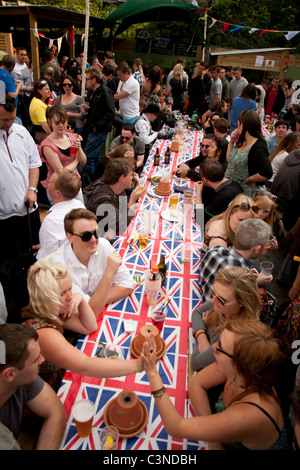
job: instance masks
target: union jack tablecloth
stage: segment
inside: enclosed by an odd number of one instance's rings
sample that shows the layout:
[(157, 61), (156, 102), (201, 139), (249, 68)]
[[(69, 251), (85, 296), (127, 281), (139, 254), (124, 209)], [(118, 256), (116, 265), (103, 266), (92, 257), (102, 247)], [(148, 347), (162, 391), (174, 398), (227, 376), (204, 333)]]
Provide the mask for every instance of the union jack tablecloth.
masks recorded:
[[(151, 323), (151, 308), (147, 304), (143, 281), (143, 273), (149, 266), (149, 262), (158, 264), (161, 253), (165, 253), (168, 270), (166, 284), (162, 289), (163, 295), (159, 298), (158, 303), (165, 303), (165, 293), (171, 299), (167, 307), (167, 316), (160, 333), (166, 344), (166, 353), (157, 364), (160, 375), (171, 399), (180, 414), (186, 417), (195, 416), (187, 396), (188, 366), (188, 349), (191, 342), (191, 313), (201, 302), (198, 284), (198, 269), (200, 260), (201, 240), (201, 232), (193, 217), (194, 212), (190, 211), (185, 217), (183, 225), (175, 224), (161, 218), (160, 213), (169, 207), (169, 197), (161, 199), (145, 193), (141, 199), (134, 218), (126, 234), (115, 241), (114, 246), (133, 275), (140, 274), (142, 279), (142, 285), (136, 287), (131, 296), (107, 306), (98, 318), (98, 331), (88, 336), (79, 336), (77, 347), (89, 356), (95, 356), (99, 343), (115, 343), (123, 347), (125, 359), (131, 358), (130, 343), (144, 324)], [(104, 424), (103, 415), (106, 404), (124, 390), (133, 390), (146, 405), (149, 415), (147, 426), (137, 437), (119, 440), (118, 449), (127, 450), (189, 450), (206, 449), (206, 443), (173, 438), (166, 433), (150, 392), (147, 376), (144, 372), (129, 376), (111, 379), (92, 378), (67, 372), (65, 376), (58, 394), (66, 409), (68, 421), (61, 448), (65, 450), (88, 450), (99, 449), (99, 433)], [(148, 177), (158, 173), (165, 169), (172, 169), (180, 163), (198, 155), (202, 133), (197, 131), (186, 135), (183, 154), (172, 153), (171, 165), (163, 165), (165, 151), (172, 141), (158, 139), (151, 151), (141, 177)], [(92, 434), (87, 438), (80, 438), (77, 434), (71, 411), (73, 403), (79, 398), (87, 398), (94, 402), (96, 408)], [(141, 251), (138, 246), (129, 246), (126, 242), (129, 235), (144, 223), (145, 212), (150, 210), (156, 213), (151, 234), (146, 248)], [(175, 184), (193, 187), (193, 181), (172, 178), (172, 188)], [(124, 319), (131, 319), (134, 324), (134, 332), (129, 333), (124, 330)], [(153, 158), (156, 148), (160, 150), (161, 162), (159, 167), (153, 166)], [(183, 256), (190, 259), (185, 265), (181, 262)], [(182, 193), (178, 204), (183, 205)], [(153, 183), (149, 183), (149, 188), (154, 187)]]

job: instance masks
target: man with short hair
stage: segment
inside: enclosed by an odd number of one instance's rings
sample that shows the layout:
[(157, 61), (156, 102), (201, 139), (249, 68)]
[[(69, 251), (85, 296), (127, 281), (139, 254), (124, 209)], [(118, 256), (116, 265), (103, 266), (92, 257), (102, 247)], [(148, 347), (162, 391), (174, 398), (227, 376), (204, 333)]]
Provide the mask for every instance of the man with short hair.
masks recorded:
[[(224, 169), (222, 164), (213, 158), (207, 158), (200, 163), (200, 173), (202, 180), (195, 183), (196, 192), (197, 196), (196, 201), (196, 221), (197, 219), (197, 209), (204, 209), (204, 222), (205, 224), (211, 218), (223, 212), (227, 209), (229, 202), (239, 194), (244, 192), (240, 184), (230, 178), (229, 179), (224, 177)], [(205, 187), (212, 188), (214, 192), (208, 194), (205, 209), (203, 203), (202, 196), (203, 188)]]
[(219, 118), (213, 123), (214, 135), (219, 138), (221, 139), (223, 138), (229, 141), (230, 139), (229, 133), (228, 135), (229, 125), (227, 119), (223, 118)]
[(216, 105), (217, 102), (221, 99), (222, 93), (222, 83), (219, 77), (220, 66), (215, 65), (210, 68), (210, 69), (212, 80), (212, 82), (208, 99), (208, 107), (211, 108), (211, 107)]
[(99, 179), (87, 187), (85, 192), (86, 200), (86, 207), (98, 216), (98, 226), (100, 235), (112, 241), (117, 234), (124, 233), (132, 219), (136, 214), (131, 208), (139, 198), (144, 193), (145, 189), (140, 187), (139, 182), (130, 194), (129, 201), (124, 190), (131, 189), (132, 183), (134, 176), (134, 167), (132, 162), (125, 158), (115, 158), (108, 161), (105, 168), (104, 177)]
[(265, 108), (265, 115), (271, 115), (273, 112), (276, 117), (280, 113), (284, 105), (285, 101), (285, 95), (283, 90), (281, 87), (281, 78), (278, 76), (272, 79), (271, 85), (270, 89), (266, 91), (266, 94), (264, 102)]
[(18, 103), (18, 116), (21, 120), (23, 125), (27, 126), (31, 125), (31, 121), (29, 115), (29, 107), (32, 97), (33, 87), (33, 83), (31, 74), (26, 62), (28, 58), (27, 53), (27, 49), (21, 45), (16, 48), (15, 65), (13, 70), (11, 74), (15, 81), (22, 80), (22, 86), (19, 92)]
[(211, 78), (207, 72), (207, 67), (206, 63), (201, 61), (197, 61), (195, 65), (195, 70), (193, 74), (190, 78), (188, 84), (188, 92), (189, 104), (187, 109), (187, 113), (190, 117), (197, 110), (198, 115), (200, 116), (204, 113), (207, 108), (206, 102), (206, 98), (209, 94), (210, 89), (211, 85)]
[(268, 80), (263, 80), (261, 84), (256, 86), (261, 92), (261, 94), (259, 96), (259, 106), (264, 107), (264, 102), (266, 94), (266, 92), (270, 89), (271, 85), (271, 82)]
[(117, 67), (116, 71), (118, 77), (120, 81), (118, 85), (117, 91), (114, 96), (114, 100), (119, 102), (119, 109), (120, 113), (123, 117), (123, 122), (128, 122), (133, 124), (139, 116), (139, 110), (140, 88), (139, 84), (136, 79), (132, 76), (131, 70), (126, 62), (121, 62)]
[(98, 231), (97, 216), (89, 210), (83, 209), (74, 209), (65, 216), (64, 223), (66, 235), (68, 241), (62, 246), (58, 252), (53, 254), (52, 258), (53, 262), (59, 262), (68, 268), (70, 277), (72, 281), (72, 291), (81, 293), (89, 304), (97, 316), (101, 312), (105, 305), (121, 299), (131, 294), (136, 285), (128, 269), (123, 265), (121, 256), (117, 253), (109, 242), (103, 238), (99, 238)]
[(22, 80), (18, 81), (16, 84), (11, 74), (14, 68), (15, 64), (15, 58), (11, 55), (8, 54), (3, 57), (0, 68), (0, 81), (3, 81), (5, 85), (5, 90), (8, 95), (15, 100), (17, 106), (19, 92), (23, 84)]
[(121, 130), (121, 135), (114, 138), (110, 146), (110, 150), (114, 149), (118, 146), (122, 144), (127, 144), (132, 145), (136, 162), (137, 171), (140, 172), (142, 169), (144, 160), (145, 148), (145, 144), (142, 138), (136, 135), (135, 127), (134, 124), (128, 123), (124, 123)]
[(237, 66), (233, 68), (234, 78), (231, 80), (230, 85), (230, 96), (233, 98), (240, 96), (243, 90), (248, 84), (248, 82), (245, 77), (242, 76), (242, 71), (241, 67)]
[(226, 77), (226, 69), (223, 67), (221, 67), (219, 73), (219, 77), (222, 83), (222, 94), (221, 99), (223, 100), (227, 99), (230, 95), (230, 84), (227, 78)]
[(275, 131), (275, 135), (267, 137), (266, 140), (267, 145), (269, 154), (273, 153), (272, 152), (279, 143), (283, 140), (287, 133), (289, 129), (289, 123), (285, 119), (281, 119), (277, 121), (276, 122), (274, 127)]
[(133, 76), (138, 82), (141, 88), (142, 83), (144, 82), (145, 78), (142, 65), (142, 60), (139, 58), (135, 58), (133, 61), (133, 65), (132, 67), (134, 71)]
[[(1, 233), (0, 256), (0, 261), (11, 259), (31, 249), (31, 237), (33, 245), (38, 244), (38, 234), (40, 227), (39, 211), (36, 203), (37, 199), (37, 188), (39, 177), (39, 169), (41, 162), (36, 145), (26, 128), (15, 123), (16, 107), (14, 100), (8, 97), (5, 104), (0, 104), (0, 159), (1, 163), (0, 182), (0, 229)], [(25, 203), (29, 205), (27, 210)], [(31, 230), (29, 230), (29, 221)]]
[(234, 76), (234, 71), (232, 66), (227, 66), (226, 69), (226, 77), (229, 82), (229, 83), (233, 80)]
[(53, 205), (49, 208), (49, 213), (44, 219), (39, 232), (40, 248), (36, 256), (38, 260), (57, 250), (67, 241), (64, 226), (64, 218), (67, 213), (76, 208), (85, 208), (84, 204), (76, 198), (81, 187), (81, 181), (79, 177), (75, 172), (65, 168), (58, 168), (52, 175), (49, 181), (48, 192), (53, 200)]
[[(49, 86), (51, 93), (54, 89), (54, 70), (52, 66), (50, 64), (44, 69), (43, 76), (40, 78), (46, 80)], [(56, 89), (57, 89), (56, 85), (55, 88)]]
[[(59, 448), (66, 425), (66, 413), (61, 402), (52, 388), (39, 377), (39, 367), (44, 360), (40, 353), (37, 330), (23, 324), (8, 324), (0, 325), (0, 343), (5, 345), (5, 360), (0, 362), (0, 423), (12, 432), (14, 438), (6, 432), (3, 437), (3, 431), (0, 427), (0, 446), (2, 450), (11, 448), (20, 433), (24, 410), (27, 405), (29, 410), (44, 420), (35, 445), (35, 450), (54, 450)], [(4, 436), (7, 442), (3, 442)]]
[[(87, 162), (85, 168), (85, 174), (88, 185), (94, 180), (94, 173), (96, 165), (102, 156), (101, 151), (103, 145), (107, 138), (108, 134), (112, 129), (112, 125), (115, 114), (115, 111), (113, 95), (111, 90), (103, 84), (102, 76), (100, 70), (91, 66), (86, 71), (87, 97), (89, 108), (86, 117), (86, 128), (87, 134), (86, 143), (84, 149), (87, 158)], [(85, 113), (84, 106), (81, 106), (81, 112)]]
[[(219, 246), (215, 246), (208, 250), (201, 261), (199, 272), (199, 282), (202, 293), (202, 302), (210, 300), (212, 296), (211, 288), (214, 282), (215, 276), (220, 269), (227, 269), (235, 266), (239, 266), (250, 270), (248, 263), (250, 259), (255, 259), (263, 253), (268, 242), (271, 231), (271, 227), (265, 222), (258, 218), (250, 218), (241, 222), (237, 227), (233, 246), (226, 248)], [(254, 268), (250, 268), (256, 277), (258, 284), (267, 284), (272, 281), (272, 276), (265, 277)]]
[(195, 170), (207, 156), (211, 143), (214, 138), (214, 134), (209, 134), (204, 136), (200, 144), (200, 152), (198, 156), (180, 164), (179, 166), (175, 168), (174, 173), (178, 176), (182, 176), (187, 177), (195, 181), (201, 181), (201, 176), (199, 172)]

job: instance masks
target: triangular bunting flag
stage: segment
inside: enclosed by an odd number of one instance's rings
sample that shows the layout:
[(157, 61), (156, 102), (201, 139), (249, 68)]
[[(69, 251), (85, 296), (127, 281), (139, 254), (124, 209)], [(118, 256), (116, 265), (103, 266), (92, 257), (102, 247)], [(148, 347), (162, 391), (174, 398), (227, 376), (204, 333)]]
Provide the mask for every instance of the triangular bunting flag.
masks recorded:
[(300, 32), (300, 31), (292, 31), (288, 32), (286, 35), (285, 33), (285, 38), (288, 40), (290, 40)]
[(277, 33), (281, 31), (273, 30), (264, 30), (258, 35), (260, 36), (265, 33), (269, 32), (273, 33)]
[(257, 28), (251, 28), (251, 31), (250, 29), (249, 34), (252, 34), (260, 29)]
[(230, 25), (229, 23), (225, 23), (224, 21), (223, 26), (223, 32), (225, 32)]
[(235, 26), (236, 27), (228, 32), (231, 33), (239, 30), (244, 28), (244, 26), (237, 26), (239, 25)]
[(211, 28), (218, 20), (214, 18), (210, 18), (212, 19), (212, 22), (210, 26), (208, 27)]

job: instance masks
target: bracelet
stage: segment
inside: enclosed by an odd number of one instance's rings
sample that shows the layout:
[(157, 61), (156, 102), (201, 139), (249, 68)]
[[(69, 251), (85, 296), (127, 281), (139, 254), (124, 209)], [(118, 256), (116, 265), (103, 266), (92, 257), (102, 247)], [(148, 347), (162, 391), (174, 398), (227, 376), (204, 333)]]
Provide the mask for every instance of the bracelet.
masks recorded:
[(166, 392), (166, 391), (165, 387), (162, 387), (161, 389), (151, 392), (154, 398), (161, 398)]
[(207, 335), (206, 331), (200, 331), (197, 335), (197, 336), (195, 336), (196, 341), (199, 335), (203, 334)]

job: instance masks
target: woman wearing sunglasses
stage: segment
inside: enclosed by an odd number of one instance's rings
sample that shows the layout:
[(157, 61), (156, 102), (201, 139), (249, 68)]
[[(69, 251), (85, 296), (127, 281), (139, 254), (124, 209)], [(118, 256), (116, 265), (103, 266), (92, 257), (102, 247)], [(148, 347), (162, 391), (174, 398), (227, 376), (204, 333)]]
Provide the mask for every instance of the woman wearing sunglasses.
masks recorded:
[[(60, 106), (56, 105), (48, 108), (46, 115), (48, 124), (51, 132), (47, 138), (42, 141), (39, 147), (39, 153), (42, 161), (46, 162), (47, 170), (47, 178), (40, 182), (47, 191), (50, 178), (56, 169), (63, 167), (76, 172), (80, 176), (76, 166), (81, 165), (85, 165), (86, 161), (86, 156), (81, 147), (82, 137), (77, 134), (67, 132), (68, 115), (65, 109)], [(83, 198), (82, 191), (81, 188), (77, 198), (84, 203)], [(47, 196), (50, 202), (52, 201), (50, 195)], [(75, 153), (71, 153), (74, 149)]]
[(257, 208), (250, 198), (243, 194), (239, 194), (230, 202), (225, 212), (211, 218), (207, 223), (205, 227), (205, 233), (204, 242), (202, 248), (201, 256), (203, 256), (208, 250), (214, 246), (223, 246), (226, 248), (233, 244), (235, 232), (240, 222), (247, 219), (256, 217)]
[(261, 308), (261, 299), (258, 291), (256, 278), (251, 271), (241, 267), (235, 267), (228, 269), (219, 271), (216, 275), (214, 285), (211, 289), (213, 294), (211, 301), (206, 302), (196, 309), (192, 315), (192, 325), (195, 342), (191, 360), (191, 367), (195, 372), (205, 367), (214, 361), (214, 355), (213, 344), (217, 342), (220, 336), (221, 326), (226, 322), (237, 320), (259, 319), (259, 315)]
[(238, 127), (231, 133), (227, 153), (227, 159), (228, 165), (224, 177), (231, 178), (241, 184), (247, 196), (252, 197), (258, 189), (265, 189), (264, 183), (270, 179), (272, 175), (272, 167), (268, 157), (269, 155), (267, 145), (262, 133), (260, 119), (256, 111), (252, 110), (243, 110), (239, 116), (238, 123)]
[(50, 96), (51, 92), (47, 81), (41, 79), (34, 83), (33, 93), (33, 97), (30, 104), (29, 109), (29, 113), (31, 121), (34, 127), (35, 135), (35, 139), (36, 143), (40, 143), (42, 137), (46, 134), (50, 134), (51, 130), (47, 121), (46, 116), (47, 102)]
[[(190, 418), (184, 418), (177, 412), (164, 387), (156, 366), (155, 355), (155, 339), (150, 335), (145, 344), (143, 353), (145, 370), (147, 374), (155, 404), (163, 422), (166, 432), (173, 437), (195, 440), (206, 441), (210, 450), (289, 450), (289, 445), (286, 436), (280, 404), (274, 388), (276, 371), (280, 362), (280, 355), (277, 344), (270, 329), (258, 321), (251, 320), (242, 322), (237, 321), (226, 324), (218, 342), (214, 346), (215, 362), (197, 373), (189, 382), (188, 390), (190, 399), (197, 416)], [(212, 412), (208, 396), (208, 389), (223, 384), (224, 388), (219, 400), (216, 405), (216, 413)]]
[[(72, 283), (66, 267), (61, 264), (52, 262), (49, 257), (36, 262), (30, 269), (27, 282), (30, 300), (28, 306), (22, 310), (23, 319), (27, 325), (37, 330), (42, 355), (46, 361), (40, 366), (40, 376), (56, 390), (59, 388), (61, 381), (66, 370), (92, 377), (115, 377), (129, 375), (143, 370), (141, 359), (135, 360), (113, 360), (88, 356), (72, 345), (64, 336), (64, 330), (87, 335), (97, 330), (97, 316), (81, 294), (72, 292)], [(114, 274), (119, 264), (114, 258), (109, 257), (107, 275), (110, 276)], [(95, 353), (97, 349), (97, 341), (91, 354)]]
[(74, 92), (74, 86), (76, 86), (72, 77), (68, 75), (63, 75), (60, 85), (60, 89), (61, 95), (58, 96), (56, 100), (56, 104), (59, 105), (65, 109), (67, 113), (69, 118), (74, 118), (76, 122), (76, 127), (75, 132), (82, 136), (84, 131), (84, 127), (83, 116), (80, 111), (80, 107), (84, 102), (84, 98)]

